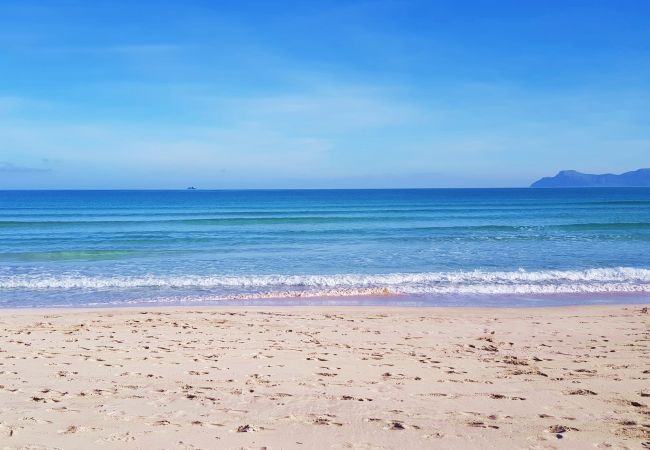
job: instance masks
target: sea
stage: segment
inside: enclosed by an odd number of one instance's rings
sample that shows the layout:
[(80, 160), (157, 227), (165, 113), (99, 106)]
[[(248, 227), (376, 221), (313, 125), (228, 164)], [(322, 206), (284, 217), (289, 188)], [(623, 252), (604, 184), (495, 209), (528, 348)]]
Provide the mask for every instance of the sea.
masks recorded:
[(194, 190), (0, 191), (0, 308), (192, 305), (326, 305), (333, 308), (349, 305), (515, 307), (650, 302), (650, 188), (520, 189), (268, 190)]

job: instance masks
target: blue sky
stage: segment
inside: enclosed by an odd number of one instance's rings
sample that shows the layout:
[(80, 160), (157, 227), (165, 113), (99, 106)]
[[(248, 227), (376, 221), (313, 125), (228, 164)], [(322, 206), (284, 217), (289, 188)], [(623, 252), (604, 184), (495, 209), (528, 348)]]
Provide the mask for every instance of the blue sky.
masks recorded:
[(591, 172), (619, 172), (650, 165), (650, 2), (644, 1), (313, 1), (147, 1), (3, 0), (0, 4), (0, 188), (183, 188), (189, 185), (209, 188), (374, 187), (462, 187), (525, 186), (535, 179), (567, 168)]

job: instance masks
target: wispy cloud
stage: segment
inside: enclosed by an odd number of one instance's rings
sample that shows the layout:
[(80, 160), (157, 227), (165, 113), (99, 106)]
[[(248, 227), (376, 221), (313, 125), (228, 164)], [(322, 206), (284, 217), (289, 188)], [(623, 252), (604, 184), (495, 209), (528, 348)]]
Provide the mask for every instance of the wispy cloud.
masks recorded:
[(31, 167), (16, 165), (12, 163), (8, 162), (0, 162), (0, 173), (11, 174), (29, 174), (38, 173), (51, 172), (52, 170), (51, 168), (37, 167)]
[(151, 44), (153, 43), (135, 43), (131, 44), (110, 46), (96, 48), (93, 50), (98, 51), (109, 52), (122, 54), (135, 55), (155, 55), (176, 52), (182, 50), (184, 47), (180, 45), (159, 43)]
[(235, 114), (248, 120), (263, 121), (271, 118), (276, 122), (285, 120), (289, 123), (301, 123), (323, 131), (327, 130), (340, 132), (352, 129), (382, 127), (412, 122), (421, 118), (424, 112), (414, 105), (407, 102), (387, 97), (379, 90), (373, 92), (351, 88), (330, 89), (248, 98), (230, 99), (226, 103)]
[(37, 102), (27, 98), (19, 96), (0, 96), (0, 114), (5, 114), (14, 113), (18, 111), (29, 107), (33, 107)]

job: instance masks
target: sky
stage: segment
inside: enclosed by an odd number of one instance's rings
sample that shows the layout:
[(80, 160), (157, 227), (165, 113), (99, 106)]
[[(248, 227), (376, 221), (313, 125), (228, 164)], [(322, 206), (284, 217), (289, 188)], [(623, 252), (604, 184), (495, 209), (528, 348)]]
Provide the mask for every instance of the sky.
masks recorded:
[(289, 1), (152, 1), (2, 0), (0, 4), (0, 189), (90, 189), (261, 188), (491, 187), (527, 186), (536, 179), (568, 168), (592, 173), (621, 172), (650, 165), (650, 1), (609, 0)]

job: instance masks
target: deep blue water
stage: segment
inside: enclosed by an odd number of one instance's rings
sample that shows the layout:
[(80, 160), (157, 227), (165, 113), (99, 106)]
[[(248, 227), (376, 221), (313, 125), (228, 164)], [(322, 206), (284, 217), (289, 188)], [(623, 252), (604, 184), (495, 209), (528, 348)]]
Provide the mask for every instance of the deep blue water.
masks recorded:
[(407, 298), (412, 304), (553, 304), (560, 298), (570, 302), (647, 301), (650, 297), (650, 188), (598, 189), (434, 189), (400, 190), (120, 191), (0, 191), (0, 307), (193, 302), (270, 302), (274, 299), (354, 296), (397, 303)]

